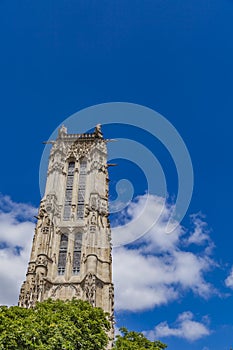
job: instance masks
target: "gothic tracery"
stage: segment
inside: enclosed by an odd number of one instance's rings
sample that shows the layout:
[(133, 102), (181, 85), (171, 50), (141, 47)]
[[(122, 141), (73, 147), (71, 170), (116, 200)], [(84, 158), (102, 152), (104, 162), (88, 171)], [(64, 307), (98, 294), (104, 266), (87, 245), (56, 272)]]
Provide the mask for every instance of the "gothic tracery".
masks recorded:
[(42, 301), (48, 298), (67, 300), (74, 297), (87, 300), (94, 306), (101, 307), (110, 314), (110, 320), (113, 321), (113, 314), (114, 294), (112, 281), (111, 234), (108, 216), (108, 182), (106, 141), (103, 137), (100, 125), (97, 125), (93, 133), (77, 134), (68, 134), (67, 129), (63, 126), (59, 129), (57, 141), (52, 141), (52, 148), (50, 153), (45, 194), (40, 205), (30, 259), (26, 276), (26, 280), (22, 285), (19, 298), (19, 305), (23, 307), (33, 307), (37, 301)]

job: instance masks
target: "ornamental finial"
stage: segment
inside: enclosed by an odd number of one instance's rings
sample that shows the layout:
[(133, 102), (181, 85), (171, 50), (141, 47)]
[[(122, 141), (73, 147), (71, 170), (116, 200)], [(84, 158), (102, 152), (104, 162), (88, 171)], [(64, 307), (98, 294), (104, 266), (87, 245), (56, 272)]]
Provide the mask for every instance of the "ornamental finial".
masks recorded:
[(94, 134), (95, 132), (96, 137), (103, 138), (103, 135), (101, 129), (101, 124), (97, 124), (95, 128)]
[(61, 137), (62, 137), (67, 134), (67, 129), (64, 125), (64, 123), (58, 130), (58, 136)]

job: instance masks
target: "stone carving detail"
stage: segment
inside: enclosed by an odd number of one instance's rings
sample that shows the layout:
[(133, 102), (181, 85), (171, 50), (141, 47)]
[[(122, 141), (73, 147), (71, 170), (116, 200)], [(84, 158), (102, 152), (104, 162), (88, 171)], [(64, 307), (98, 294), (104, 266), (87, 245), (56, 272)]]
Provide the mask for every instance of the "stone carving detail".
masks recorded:
[(95, 233), (96, 231), (96, 226), (90, 225), (90, 233)]
[(102, 157), (96, 158), (96, 156), (95, 156), (91, 163), (90, 169), (92, 170), (90, 171), (97, 170), (100, 172), (104, 172), (102, 173), (107, 174), (107, 166), (108, 165), (104, 164), (103, 159)]
[(101, 124), (97, 124), (95, 128), (95, 131), (94, 132), (96, 137), (99, 138), (103, 138), (103, 135), (101, 129)]
[(96, 279), (96, 287), (102, 289), (103, 289), (104, 285), (104, 283), (98, 279)]
[(49, 229), (52, 223), (51, 222), (48, 215), (47, 211), (45, 210), (45, 206), (44, 202), (42, 202), (40, 207), (38, 217), (35, 217), (38, 219), (37, 226), (37, 230), (41, 229), (41, 232), (46, 234), (49, 233)]
[(75, 295), (78, 299), (81, 298), (82, 294), (82, 290), (80, 286), (77, 286)]
[(89, 215), (90, 219), (89, 218), (90, 227), (90, 231), (91, 233), (95, 233), (96, 232), (97, 220), (97, 216), (98, 214), (94, 211), (89, 211)]
[(61, 216), (61, 205), (60, 207), (57, 203), (57, 198), (55, 194), (48, 194), (46, 197), (45, 203), (44, 204), (46, 212), (50, 214), (51, 213), (60, 218)]
[(52, 298), (56, 298), (57, 291), (62, 288), (62, 285), (57, 285), (59, 286), (53, 286), (50, 292), (50, 297)]
[(84, 289), (85, 297), (88, 302), (93, 306), (95, 306), (96, 287), (96, 278), (93, 274), (89, 273), (86, 278), (85, 280)]
[(97, 224), (97, 220), (96, 213), (94, 212), (92, 212), (91, 219), (91, 225), (96, 225)]
[(48, 170), (48, 174), (49, 174), (54, 171), (56, 171), (60, 173), (62, 173), (64, 168), (64, 166), (63, 161), (61, 164), (58, 160), (57, 162), (55, 162), (50, 166)]
[(88, 140), (86, 140), (79, 143), (76, 141), (70, 145), (66, 153), (66, 159), (71, 159), (71, 158), (75, 159), (79, 160), (78, 159), (87, 155), (90, 151), (93, 146), (93, 143)]
[[(78, 134), (69, 134), (63, 125), (60, 129), (56, 141), (48, 141), (53, 146), (50, 153), (45, 194), (40, 204), (33, 242), (31, 256), (25, 281), (22, 286), (19, 299), (19, 305), (23, 307), (33, 307), (37, 301), (42, 301), (49, 298), (65, 300), (75, 298), (89, 301), (91, 305), (101, 307), (109, 314), (112, 321), (114, 295), (111, 270), (111, 237), (110, 224), (108, 218), (108, 167), (106, 163), (107, 153), (106, 141), (103, 137), (100, 124), (92, 133)], [(69, 166), (72, 162), (72, 183), (68, 181)], [(64, 221), (66, 202), (69, 209), (68, 219)], [(113, 327), (108, 334), (113, 339)], [(66, 198), (66, 189), (71, 190)], [(82, 239), (76, 239), (81, 233)]]
[(25, 280), (22, 285), (20, 290), (19, 301), (19, 306), (24, 307), (28, 307), (26, 303), (26, 295), (27, 283)]
[(35, 271), (35, 263), (30, 262), (28, 268), (27, 273), (34, 273)]
[(99, 205), (98, 200), (98, 195), (94, 194), (92, 194), (90, 198), (90, 203), (91, 209), (96, 210), (97, 210)]
[(96, 194), (92, 194), (90, 198), (90, 206), (87, 205), (86, 208), (85, 212), (85, 216), (88, 217), (88, 222), (90, 226), (90, 232), (95, 232), (97, 227), (104, 228), (109, 228), (108, 211), (108, 204), (107, 199), (103, 198), (101, 198), (97, 195)]
[(44, 284), (45, 284), (44, 280), (43, 275), (42, 273), (39, 273), (36, 275), (35, 290), (36, 301), (41, 301), (43, 300), (44, 288)]
[(99, 169), (99, 162), (95, 160), (91, 163), (91, 165), (90, 169), (92, 170), (97, 169)]
[(101, 214), (106, 215), (108, 214), (108, 204), (106, 199), (101, 199), (100, 202), (100, 206), (99, 210)]
[(73, 292), (72, 294), (73, 296), (74, 297), (78, 299), (82, 296), (82, 290), (80, 286), (81, 285), (74, 285), (67, 283), (61, 283), (63, 284), (56, 285), (51, 288), (50, 289), (49, 297), (55, 299), (60, 296), (59, 295), (60, 291), (64, 288), (68, 288), (74, 291)]
[(29, 280), (24, 282), (21, 288), (19, 302), (19, 306), (29, 308), (34, 306), (37, 301), (41, 301), (43, 300), (44, 288), (44, 277), (42, 273), (38, 273), (37, 275)]
[(50, 296), (51, 298), (55, 298), (56, 296), (56, 287), (54, 287), (51, 289)]
[(76, 145), (74, 144), (72, 144), (67, 153), (66, 158), (67, 159), (72, 158), (76, 159), (78, 155), (78, 151)]
[(59, 128), (58, 133), (58, 138), (62, 138), (67, 135), (67, 128), (63, 125)]
[(53, 255), (52, 262), (56, 264), (57, 262), (57, 256), (55, 252)]
[(37, 258), (36, 263), (37, 267), (39, 265), (43, 265), (45, 268), (48, 264), (48, 258), (44, 255), (39, 255)]
[(112, 311), (113, 313), (114, 305), (114, 289), (113, 285), (110, 285), (109, 288), (109, 299), (111, 306)]
[(101, 214), (105, 214), (104, 215), (108, 214), (108, 203), (106, 198), (101, 198), (97, 195), (96, 194), (92, 194), (90, 198), (90, 208), (95, 211), (97, 211)]

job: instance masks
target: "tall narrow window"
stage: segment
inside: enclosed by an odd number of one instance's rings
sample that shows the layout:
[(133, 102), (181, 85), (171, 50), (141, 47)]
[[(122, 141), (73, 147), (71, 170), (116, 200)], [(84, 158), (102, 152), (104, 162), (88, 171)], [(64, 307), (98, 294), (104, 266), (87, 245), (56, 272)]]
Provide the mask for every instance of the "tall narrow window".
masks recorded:
[(61, 237), (59, 253), (58, 264), (58, 274), (60, 275), (64, 275), (65, 271), (66, 261), (67, 252), (68, 240), (68, 236), (66, 234), (62, 234)]
[(75, 162), (69, 162), (68, 166), (68, 170), (66, 186), (65, 198), (64, 209), (64, 214), (63, 219), (65, 220), (69, 220), (70, 218), (71, 210), (72, 198), (73, 182), (74, 178), (74, 174)]
[(78, 193), (78, 199), (77, 214), (77, 218), (79, 219), (83, 219), (84, 215), (84, 205), (85, 197), (86, 179), (86, 173), (87, 163), (85, 160), (81, 160), (80, 163), (80, 172), (79, 176)]
[(76, 233), (75, 236), (74, 246), (73, 259), (73, 274), (79, 274), (80, 270), (81, 255), (82, 239), (82, 233)]

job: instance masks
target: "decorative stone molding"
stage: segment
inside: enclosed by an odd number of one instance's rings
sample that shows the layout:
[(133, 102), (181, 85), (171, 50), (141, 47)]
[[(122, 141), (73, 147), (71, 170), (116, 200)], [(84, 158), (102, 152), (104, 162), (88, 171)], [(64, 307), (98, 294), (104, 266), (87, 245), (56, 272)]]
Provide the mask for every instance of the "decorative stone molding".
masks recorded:
[[(31, 258), (29, 263), (25, 281), (22, 285), (19, 298), (19, 305), (23, 307), (33, 307), (37, 301), (42, 301), (49, 298), (66, 300), (74, 298), (86, 300), (92, 305), (99, 307), (110, 314), (110, 321), (113, 325), (113, 316), (114, 294), (112, 278), (111, 236), (108, 207), (108, 174), (106, 141), (103, 137), (100, 125), (97, 125), (93, 133), (77, 134), (68, 134), (66, 129), (63, 125), (59, 130), (57, 140), (48, 142), (53, 144), (50, 154), (45, 195), (40, 204), (32, 247)], [(113, 326), (109, 334), (113, 339)], [(112, 348), (110, 342), (108, 349)]]

